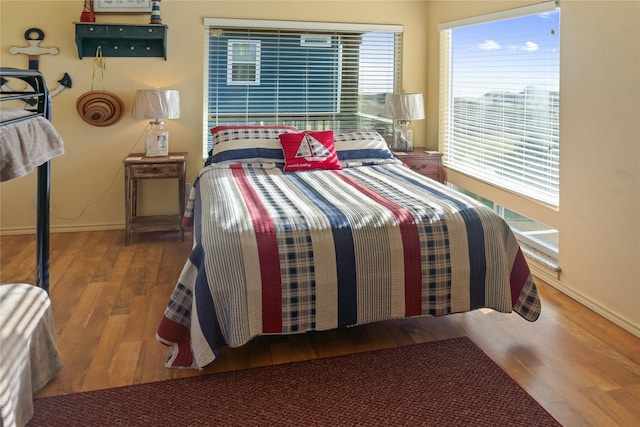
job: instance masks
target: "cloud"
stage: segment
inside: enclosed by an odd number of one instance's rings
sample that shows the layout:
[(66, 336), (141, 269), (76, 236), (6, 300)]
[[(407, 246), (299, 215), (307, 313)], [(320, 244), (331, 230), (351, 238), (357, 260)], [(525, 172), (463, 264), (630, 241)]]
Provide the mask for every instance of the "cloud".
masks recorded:
[(501, 46), (496, 41), (492, 40), (486, 40), (485, 42), (478, 45), (479, 48), (485, 50), (494, 50), (501, 49)]
[(521, 50), (524, 50), (530, 52), (535, 51), (539, 49), (539, 45), (533, 42), (529, 41), (528, 40), (525, 44), (525, 46), (521, 47)]
[(509, 44), (508, 47), (509, 50), (518, 50), (530, 52), (536, 51), (539, 49), (539, 45), (534, 42), (528, 41), (523, 45)]

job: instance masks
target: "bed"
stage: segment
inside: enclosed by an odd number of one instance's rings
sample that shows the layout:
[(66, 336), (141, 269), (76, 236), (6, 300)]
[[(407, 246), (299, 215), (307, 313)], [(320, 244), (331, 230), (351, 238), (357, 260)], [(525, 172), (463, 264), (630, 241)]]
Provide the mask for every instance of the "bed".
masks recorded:
[[(0, 134), (2, 142), (0, 146), (0, 182), (6, 181), (24, 176), (37, 168), (37, 189), (36, 260), (37, 271), (36, 276), (37, 286), (48, 292), (49, 282), (49, 209), (50, 205), (49, 162), (52, 158), (62, 155), (64, 151), (62, 140), (51, 124), (51, 100), (43, 77), (38, 71), (1, 68), (0, 73), (2, 88), (0, 115)], [(12, 82), (15, 86), (19, 83), (24, 90), (6, 90)]]
[(42, 76), (38, 71), (1, 68), (0, 75), (2, 86), (0, 112), (0, 181), (4, 182), (22, 177), (35, 170), (37, 174), (36, 274), (36, 285), (20, 283), (0, 284), (0, 422), (4, 427), (25, 425), (33, 414), (33, 396), (62, 370), (62, 362), (59, 354), (49, 296), (49, 161), (64, 153), (63, 141), (50, 122), (51, 99)]
[(508, 225), (488, 207), (409, 169), (393, 156), (382, 137), (374, 131), (334, 132), (303, 132), (287, 127), (230, 127), (213, 128), (213, 150), (195, 180), (183, 222), (194, 229), (194, 244), (157, 329), (157, 340), (173, 347), (166, 366), (204, 368), (213, 362), (222, 346), (240, 347), (256, 336), (267, 334), (288, 334), (347, 327), (391, 319), (418, 316), (440, 316), (483, 308), (509, 313), (514, 311), (528, 321), (536, 321), (542, 307), (524, 255)]

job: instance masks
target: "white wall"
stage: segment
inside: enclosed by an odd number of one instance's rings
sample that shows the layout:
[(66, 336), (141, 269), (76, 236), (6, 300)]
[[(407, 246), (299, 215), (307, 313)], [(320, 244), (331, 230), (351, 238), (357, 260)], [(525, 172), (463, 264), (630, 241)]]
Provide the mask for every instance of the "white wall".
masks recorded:
[[(501, 190), (452, 172), (448, 173), (449, 180), (518, 212), (532, 216), (558, 229), (560, 233), (560, 280), (552, 284), (640, 337), (640, 1), (564, 1), (559, 3), (561, 8), (560, 97), (560, 206), (557, 210), (508, 194)], [(428, 85), (430, 89), (427, 110), (427, 117), (438, 117), (438, 39), (437, 24), (535, 3), (531, 1), (496, 1), (470, 2), (430, 1), (428, 18), (429, 32)], [(438, 139), (437, 121), (431, 120), (427, 130), (430, 146)]]

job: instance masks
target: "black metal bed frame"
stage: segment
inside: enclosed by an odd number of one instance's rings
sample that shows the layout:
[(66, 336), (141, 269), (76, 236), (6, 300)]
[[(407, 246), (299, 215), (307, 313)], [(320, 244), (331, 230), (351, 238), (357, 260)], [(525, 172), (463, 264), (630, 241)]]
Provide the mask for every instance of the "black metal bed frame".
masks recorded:
[[(50, 233), (50, 177), (49, 160), (37, 167), (37, 192), (36, 196), (37, 204), (36, 247), (36, 284), (48, 293), (49, 289)], [(0, 101), (15, 100), (25, 100), (31, 107), (26, 109), (34, 114), (1, 123), (3, 125), (29, 119), (39, 115), (51, 121), (51, 96), (47, 88), (43, 75), (38, 70), (25, 70), (2, 67), (0, 71), (0, 78), (12, 78), (21, 80), (31, 87), (34, 91), (8, 91), (3, 88), (0, 92)]]

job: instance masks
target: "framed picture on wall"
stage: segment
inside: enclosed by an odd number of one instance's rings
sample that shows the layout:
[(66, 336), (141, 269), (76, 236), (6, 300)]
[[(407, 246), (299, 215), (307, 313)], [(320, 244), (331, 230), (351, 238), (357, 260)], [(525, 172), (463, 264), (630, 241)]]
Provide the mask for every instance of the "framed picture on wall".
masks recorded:
[(151, 0), (93, 0), (93, 11), (96, 13), (138, 13), (142, 14), (150, 13), (152, 9), (152, 4)]

